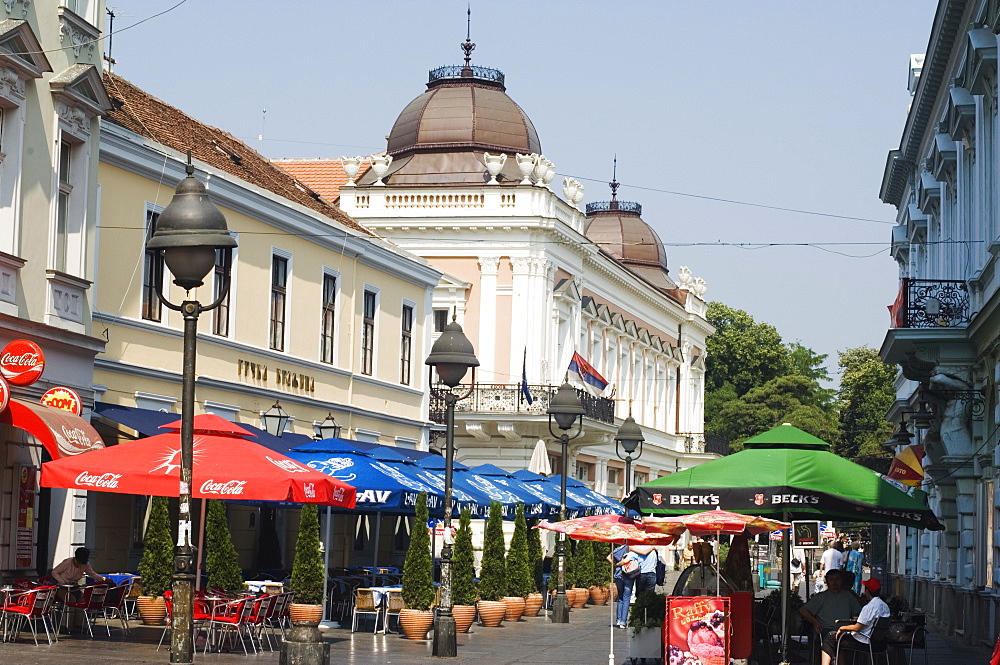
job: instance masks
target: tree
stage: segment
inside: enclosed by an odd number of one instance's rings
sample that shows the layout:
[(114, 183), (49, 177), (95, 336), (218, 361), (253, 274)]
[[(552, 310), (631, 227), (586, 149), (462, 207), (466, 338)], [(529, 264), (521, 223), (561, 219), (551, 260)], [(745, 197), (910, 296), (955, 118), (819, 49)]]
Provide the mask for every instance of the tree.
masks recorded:
[(514, 597), (525, 597), (534, 591), (533, 570), (529, 562), (528, 538), (526, 521), (524, 515), (524, 506), (521, 502), (516, 507), (515, 526), (505, 560), (507, 586), (507, 595)]
[(461, 511), (458, 529), (456, 533), (452, 561), (452, 600), (455, 605), (473, 605), (476, 600), (474, 557), (471, 523), (471, 510), (466, 508)]
[(613, 572), (612, 574), (611, 564), (607, 559), (611, 551), (611, 547), (609, 543), (593, 541), (594, 563), (594, 585), (603, 587), (609, 584), (612, 580)]
[(173, 574), (174, 542), (171, 531), (167, 497), (155, 496), (151, 498), (149, 519), (144, 536), (144, 550), (137, 570), (141, 578), (142, 589), (145, 595), (156, 597), (161, 595), (171, 587)]
[(535, 591), (541, 593), (544, 587), (543, 577), (544, 573), (543, 551), (541, 541), (540, 529), (534, 528), (535, 521), (533, 519), (532, 528), (528, 528), (528, 541), (529, 561), (532, 567), (533, 577), (535, 587)]
[(324, 592), (323, 586), (324, 572), (322, 555), (320, 551), (320, 532), (317, 506), (313, 504), (304, 504), (301, 509), (299, 527), (291, 576), (290, 586), (295, 595), (294, 599), (296, 603), (316, 605), (322, 603)]
[(791, 367), (788, 348), (784, 345), (778, 331), (771, 325), (757, 322), (745, 311), (731, 308), (719, 302), (710, 302), (707, 309), (707, 319), (716, 328), (716, 332), (708, 337), (705, 382), (707, 392), (713, 392), (729, 385), (736, 395), (740, 395), (775, 378), (788, 374)]
[(594, 584), (594, 562), (593, 545), (591, 541), (581, 540), (576, 543), (574, 558), (574, 572), (575, 586), (584, 588), (588, 588)]
[(208, 506), (205, 539), (205, 552), (209, 586), (215, 586), (228, 590), (243, 590), (243, 575), (238, 563), (238, 555), (232, 541), (227, 518), (225, 502), (218, 500), (210, 500)]
[(892, 427), (885, 417), (895, 399), (895, 380), (897, 371), (895, 366), (884, 363), (876, 350), (867, 346), (862, 346), (839, 352), (839, 365), (842, 371), (840, 389), (838, 393), (840, 404), (840, 421), (843, 437), (839, 445), (834, 447), (834, 451), (845, 457), (853, 457), (865, 455), (887, 456), (880, 444), (892, 435)]
[(836, 390), (819, 387), (824, 383), (833, 380), (824, 364), (828, 358), (828, 354), (817, 354), (812, 349), (803, 346), (799, 341), (788, 343), (789, 359), (791, 369), (790, 374), (802, 376), (816, 382), (817, 386), (816, 392), (824, 407), (832, 412), (835, 408)]
[(499, 502), (491, 501), (484, 539), (482, 562), (479, 587), (479, 595), (482, 600), (491, 601), (499, 601), (504, 597), (507, 591), (505, 560), (505, 551), (502, 521), (502, 509)]
[(433, 606), (435, 594), (432, 575), (432, 563), (430, 549), (431, 544), (427, 525), (429, 517), (426, 492), (418, 495), (415, 511), (414, 525), (404, 562), (402, 586), (402, 594), (405, 605), (410, 609), (427, 611)]

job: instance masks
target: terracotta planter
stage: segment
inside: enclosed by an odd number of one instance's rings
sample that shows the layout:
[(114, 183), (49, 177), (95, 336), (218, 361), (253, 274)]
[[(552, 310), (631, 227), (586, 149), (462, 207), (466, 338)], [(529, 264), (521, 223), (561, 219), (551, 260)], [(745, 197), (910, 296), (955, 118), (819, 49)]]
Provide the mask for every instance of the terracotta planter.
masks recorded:
[(399, 615), (399, 622), (406, 639), (422, 640), (426, 638), (427, 633), (433, 624), (433, 612), (429, 610), (401, 609)]
[(143, 625), (160, 626), (164, 624), (166, 613), (165, 603), (163, 597), (140, 596), (136, 600), (136, 604), (138, 608)]
[(589, 587), (589, 597), (591, 604), (598, 605), (605, 605), (607, 602), (606, 590), (598, 586)]
[(521, 616), (524, 612), (525, 606), (525, 598), (521, 597), (504, 597), (503, 600), (506, 606), (505, 620), (509, 622), (516, 622), (520, 620)]
[(468, 632), (475, 619), (476, 609), (475, 605), (453, 605), (452, 612), (456, 625), (456, 632), (463, 633)]
[(537, 617), (543, 602), (543, 596), (539, 593), (533, 593), (526, 597), (525, 602), (525, 610), (522, 616), (531, 617)]
[(571, 606), (575, 609), (579, 609), (584, 608), (589, 595), (589, 590), (582, 588), (574, 588), (575, 596)]
[(289, 606), (289, 619), (293, 625), (318, 626), (322, 619), (323, 611), (323, 606), (320, 604), (313, 604), (291, 603)]
[(486, 601), (480, 600), (478, 603), (478, 608), (480, 619), (483, 626), (490, 627), (498, 627), (502, 622), (506, 613), (506, 606), (504, 602), (500, 601)]

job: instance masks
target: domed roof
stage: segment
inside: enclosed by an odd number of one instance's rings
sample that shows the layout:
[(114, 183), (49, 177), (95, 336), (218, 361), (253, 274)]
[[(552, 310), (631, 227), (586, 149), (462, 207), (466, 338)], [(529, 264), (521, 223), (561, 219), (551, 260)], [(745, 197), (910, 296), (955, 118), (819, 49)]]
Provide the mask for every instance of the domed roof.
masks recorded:
[(585, 230), (586, 237), (633, 272), (660, 289), (677, 289), (676, 285), (668, 276), (667, 253), (658, 235), (641, 217), (641, 205), (633, 202), (618, 201), (613, 194), (611, 201), (593, 203), (586, 205), (587, 223)]
[(459, 67), (441, 67), (431, 71), (426, 91), (409, 103), (399, 115), (388, 138), (387, 152), (398, 158), (417, 151), (453, 152), (474, 150), (513, 153), (541, 153), (541, 148), (535, 128), (526, 114), (505, 92), (503, 74), (497, 70), (473, 66)]

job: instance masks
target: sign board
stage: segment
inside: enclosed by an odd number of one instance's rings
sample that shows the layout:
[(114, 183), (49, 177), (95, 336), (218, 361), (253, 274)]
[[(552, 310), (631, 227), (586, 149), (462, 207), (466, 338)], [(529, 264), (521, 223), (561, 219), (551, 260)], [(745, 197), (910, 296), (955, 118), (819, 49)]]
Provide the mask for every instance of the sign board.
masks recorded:
[(13, 523), (14, 534), (12, 552), (13, 568), (18, 569), (33, 568), (35, 564), (35, 549), (34, 545), (35, 525), (35, 499), (37, 492), (37, 468), (30, 466), (14, 466), (14, 473), (15, 482), (13, 507), (15, 512)]
[(57, 386), (45, 392), (39, 400), (41, 404), (55, 408), (61, 409), (79, 416), (82, 414), (82, 402), (78, 393), (70, 388), (62, 386)]
[(666, 600), (665, 618), (663, 627), (664, 663), (698, 663), (702, 665), (728, 665), (730, 661), (731, 622), (730, 601), (729, 597), (699, 596), (669, 596)]
[(822, 547), (822, 535), (821, 526), (819, 521), (796, 521), (792, 523), (792, 547), (799, 548), (817, 548)]
[(0, 373), (11, 384), (21, 386), (29, 385), (37, 381), (41, 376), (44, 370), (44, 355), (40, 347), (30, 340), (18, 339), (10, 342), (0, 352)]

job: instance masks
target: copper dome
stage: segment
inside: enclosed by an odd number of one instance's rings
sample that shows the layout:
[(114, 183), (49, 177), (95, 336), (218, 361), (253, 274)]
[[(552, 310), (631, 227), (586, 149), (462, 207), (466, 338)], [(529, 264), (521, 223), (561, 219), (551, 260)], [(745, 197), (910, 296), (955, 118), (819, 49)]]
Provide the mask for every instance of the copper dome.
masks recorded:
[(661, 289), (677, 289), (676, 285), (668, 276), (667, 253), (657, 233), (641, 218), (641, 206), (637, 203), (613, 200), (609, 201), (587, 204), (587, 224), (585, 230), (586, 237), (635, 273)]

